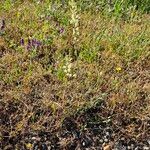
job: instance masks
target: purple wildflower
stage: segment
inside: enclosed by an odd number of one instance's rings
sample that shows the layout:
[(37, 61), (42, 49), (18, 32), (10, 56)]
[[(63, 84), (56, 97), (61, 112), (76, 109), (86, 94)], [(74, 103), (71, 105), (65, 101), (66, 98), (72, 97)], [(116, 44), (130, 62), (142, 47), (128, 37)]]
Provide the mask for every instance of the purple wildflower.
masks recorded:
[(26, 48), (28, 49), (26, 50), (30, 50), (32, 46), (31, 44), (31, 40), (29, 39), (28, 38), (28, 43)]
[(42, 43), (39, 41), (35, 39), (28, 39), (27, 50), (29, 50), (33, 48), (37, 48), (37, 47), (41, 46)]
[(36, 39), (32, 39), (32, 41), (31, 42), (33, 47), (36, 47)]
[(59, 31), (60, 35), (61, 34), (64, 32), (64, 28), (61, 28)]
[(20, 45), (22, 45), (23, 47), (24, 43), (24, 39), (21, 39), (20, 41)]
[(31, 41), (32, 40), (28, 39), (28, 45), (31, 46)]
[(5, 20), (2, 20), (1, 29), (2, 31), (5, 27)]
[(31, 46), (29, 45), (27, 45), (27, 50), (30, 50), (31, 48)]
[(41, 46), (42, 43), (40, 41), (36, 41), (37, 47)]

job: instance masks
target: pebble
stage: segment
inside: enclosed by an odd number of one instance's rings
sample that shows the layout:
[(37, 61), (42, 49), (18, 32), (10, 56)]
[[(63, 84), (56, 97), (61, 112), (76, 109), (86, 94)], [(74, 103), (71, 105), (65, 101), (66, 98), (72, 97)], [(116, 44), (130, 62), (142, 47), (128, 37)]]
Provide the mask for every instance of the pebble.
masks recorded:
[(143, 150), (150, 150), (150, 147), (145, 146), (144, 145)]
[(109, 136), (111, 134), (108, 132), (106, 132), (106, 135)]
[(91, 145), (91, 143), (90, 139), (86, 138), (82, 141), (82, 146), (85, 147), (87, 147)]
[(150, 139), (147, 140), (147, 141), (150, 146)]
[(131, 144), (131, 149), (134, 149), (135, 145), (134, 147), (134, 144)]
[(82, 146), (86, 146), (86, 144), (83, 140), (82, 145)]
[(100, 143), (103, 144), (104, 142), (104, 140), (102, 139), (100, 139)]
[(31, 140), (38, 141), (42, 140), (41, 139), (40, 137), (32, 137)]
[(104, 138), (104, 142), (107, 143), (110, 141), (106, 138), (105, 140)]

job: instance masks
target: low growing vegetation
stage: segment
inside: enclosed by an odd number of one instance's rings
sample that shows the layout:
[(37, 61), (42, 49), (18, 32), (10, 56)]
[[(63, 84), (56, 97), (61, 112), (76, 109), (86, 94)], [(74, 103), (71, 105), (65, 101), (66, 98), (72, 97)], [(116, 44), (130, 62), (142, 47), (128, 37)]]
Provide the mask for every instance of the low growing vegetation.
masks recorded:
[(57, 1), (47, 0), (28, 0), (24, 1), (20, 0), (2, 0), (0, 7), (0, 149), (5, 150), (21, 150), (25, 149), (29, 150), (55, 150), (59, 149), (78, 150), (83, 149), (126, 150), (130, 149), (139, 150), (146, 150), (150, 149), (150, 39), (150, 0), (100, 0), (91, 1), (81, 0)]

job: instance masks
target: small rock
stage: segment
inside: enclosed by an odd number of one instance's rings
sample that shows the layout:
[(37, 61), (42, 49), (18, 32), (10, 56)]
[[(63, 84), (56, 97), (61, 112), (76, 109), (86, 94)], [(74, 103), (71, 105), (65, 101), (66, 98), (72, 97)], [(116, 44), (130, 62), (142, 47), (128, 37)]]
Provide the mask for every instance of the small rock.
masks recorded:
[(82, 145), (85, 146), (86, 146), (86, 144), (83, 140)]
[(144, 145), (143, 150), (150, 150), (150, 148), (146, 146), (145, 147)]
[(104, 143), (104, 140), (102, 139), (101, 138), (99, 142), (102, 144)]
[(106, 135), (109, 136), (111, 134), (108, 132), (106, 132)]
[(131, 150), (132, 149), (131, 146), (126, 147), (129, 149), (127, 150)]
[(88, 138), (84, 138), (82, 142), (82, 146), (85, 147), (89, 147), (90, 146), (92, 141)]
[(35, 136), (31, 138), (31, 140), (36, 141), (40, 141), (42, 139), (39, 137), (35, 137)]
[(147, 141), (150, 146), (150, 139), (147, 140)]
[(104, 140), (105, 143), (108, 143), (109, 141), (106, 137)]

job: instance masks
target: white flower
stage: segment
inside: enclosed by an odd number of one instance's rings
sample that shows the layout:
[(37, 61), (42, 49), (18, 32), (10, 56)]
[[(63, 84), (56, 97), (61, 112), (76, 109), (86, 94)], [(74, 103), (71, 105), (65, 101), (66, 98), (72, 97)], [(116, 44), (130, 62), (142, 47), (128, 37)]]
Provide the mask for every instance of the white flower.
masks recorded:
[(76, 78), (78, 76), (76, 74), (72, 74), (74, 75), (72, 76)]
[(68, 70), (66, 69), (63, 71), (66, 73), (68, 73)]
[(68, 67), (64, 66), (63, 65), (63, 69), (66, 69)]
[(72, 74), (70, 73), (65, 74), (69, 77), (72, 77)]

